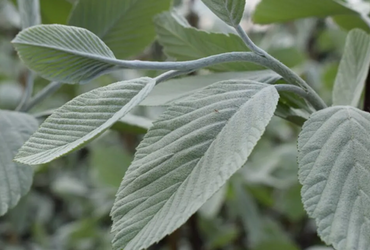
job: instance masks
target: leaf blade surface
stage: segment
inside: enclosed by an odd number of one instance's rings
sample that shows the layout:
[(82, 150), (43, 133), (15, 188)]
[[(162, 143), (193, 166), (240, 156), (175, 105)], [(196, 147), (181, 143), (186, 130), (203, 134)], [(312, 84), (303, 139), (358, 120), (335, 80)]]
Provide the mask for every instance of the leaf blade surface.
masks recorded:
[(223, 21), (231, 26), (237, 26), (240, 22), (242, 18), (244, 12), (245, 6), (245, 0), (202, 0), (202, 2), (218, 16)]
[(25, 195), (29, 190), (31, 186), (33, 177), (33, 170), (30, 166), (14, 163), (13, 158), (18, 150), (37, 128), (38, 124), (37, 120), (31, 116), (23, 113), (0, 110), (0, 190), (0, 215), (4, 214), (18, 203), (21, 197)]
[(314, 113), (304, 125), (298, 141), (299, 180), (303, 186), (301, 193), (304, 206), (310, 217), (315, 218), (318, 228), (318, 233), (327, 244), (332, 244), (336, 250), (357, 249), (367, 249), (369, 245), (370, 224), (369, 220), (370, 216), (368, 208), (370, 204), (369, 194), (370, 190), (369, 180), (370, 176), (370, 161), (368, 154), (370, 147), (370, 135), (368, 131), (370, 124), (370, 114), (349, 106), (336, 106)]
[[(233, 34), (211, 33), (199, 30), (189, 26), (187, 23), (173, 13), (166, 12), (156, 16), (154, 20), (159, 43), (164, 47), (164, 53), (171, 58), (175, 58), (180, 61), (192, 60), (217, 54), (239, 51), (242, 52), (249, 50), (242, 40), (238, 36)], [(241, 63), (226, 63), (209, 67), (208, 68), (214, 71), (243, 71), (264, 69), (263, 67), (250, 63)]]
[(356, 29), (350, 32), (347, 38), (343, 56), (339, 68), (335, 81), (333, 91), (333, 105), (349, 105), (357, 107), (361, 98), (362, 93), (365, 86), (365, 82), (369, 71), (370, 61), (370, 37), (363, 31)]
[(274, 86), (253, 82), (238, 80), (217, 83), (183, 100), (172, 105), (151, 128), (138, 148), (134, 161), (126, 173), (117, 195), (112, 211), (114, 239), (113, 244), (114, 249), (141, 249), (146, 248), (180, 226), (216, 192), (236, 170), (243, 165), (273, 115), (278, 99), (278, 94)]
[(262, 0), (257, 6), (255, 11), (253, 14), (253, 22), (260, 24), (268, 24), (276, 22), (285, 22), (294, 20), (302, 18), (313, 17), (324, 17), (336, 15), (353, 14), (358, 14), (353, 10), (336, 1), (330, 0), (302, 0), (298, 1), (292, 0), (281, 0), (277, 1), (273, 0)]
[(26, 142), (17, 155), (15, 161), (31, 165), (41, 164), (49, 162), (81, 147), (101, 134), (119, 120), (141, 101), (142, 101), (155, 85), (155, 81), (150, 78), (144, 77), (138, 79), (127, 81), (119, 82), (87, 92), (77, 97), (53, 112), (40, 127), (38, 131)]
[(35, 71), (48, 80), (69, 83), (87, 82), (97, 77), (107, 71), (112, 70), (115, 66), (112, 62), (115, 58), (111, 50), (95, 35), (86, 29), (62, 25), (40, 25), (29, 28), (19, 33), (12, 42), (23, 62), (30, 68)]
[(126, 58), (130, 56), (135, 55), (147, 47), (155, 39), (155, 33), (153, 21), (154, 16), (159, 13), (170, 9), (170, 0), (130, 0), (126, 1), (118, 0), (79, 0), (75, 6), (69, 20), (69, 25), (85, 28), (91, 31), (101, 38), (114, 53), (117, 58)]

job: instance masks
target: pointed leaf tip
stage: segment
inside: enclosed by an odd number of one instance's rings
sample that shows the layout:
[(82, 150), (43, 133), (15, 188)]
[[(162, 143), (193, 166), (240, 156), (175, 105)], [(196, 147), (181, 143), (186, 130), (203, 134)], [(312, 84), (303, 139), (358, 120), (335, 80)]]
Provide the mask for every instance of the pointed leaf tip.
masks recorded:
[(155, 81), (152, 78), (144, 77), (137, 79), (114, 83), (110, 85), (92, 90), (77, 97), (56, 110), (52, 115), (48, 117), (38, 130), (22, 147), (17, 155), (15, 160), (18, 162), (31, 165), (43, 164), (51, 161), (81, 147), (105, 131), (118, 121), (147, 96), (155, 85)]
[(144, 249), (148, 247), (176, 229), (182, 224), (197, 210), (244, 164), (252, 150), (263, 133), (276, 108), (279, 96), (274, 86), (245, 80), (230, 80), (216, 83), (178, 102), (173, 103), (153, 125), (139, 146), (133, 162), (126, 173), (117, 194), (111, 214), (113, 221), (112, 231), (114, 232), (113, 248), (129, 250)]

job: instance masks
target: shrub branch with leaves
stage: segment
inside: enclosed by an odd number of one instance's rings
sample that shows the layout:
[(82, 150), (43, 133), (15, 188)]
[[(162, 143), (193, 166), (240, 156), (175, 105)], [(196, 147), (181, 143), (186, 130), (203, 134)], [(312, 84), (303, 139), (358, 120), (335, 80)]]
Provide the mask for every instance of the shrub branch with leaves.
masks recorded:
[[(254, 44), (239, 24), (243, 15), (245, 0), (202, 0), (224, 22), (234, 28), (238, 36), (206, 33), (187, 26), (177, 14), (166, 12), (155, 17), (159, 39), (167, 54), (184, 61), (155, 62), (117, 59), (127, 56), (132, 44), (131, 35), (145, 36), (145, 32), (139, 34), (140, 27), (132, 27), (131, 33), (119, 32), (130, 17), (131, 9), (138, 8), (143, 4), (139, 0), (130, 6), (124, 0), (79, 0), (70, 19), (70, 25), (39, 25), (38, 1), (20, 0), (17, 4), (22, 11), (23, 30), (14, 38), (13, 44), (23, 62), (33, 71), (53, 82), (31, 99), (34, 75), (30, 71), (26, 94), (17, 110), (25, 112), (57, 90), (62, 83), (76, 84), (88, 82), (99, 76), (119, 69), (146, 69), (168, 71), (154, 78), (146, 77), (113, 83), (80, 95), (54, 111), (41, 125), (35, 133), (37, 122), (33, 116), (18, 112), (0, 111), (0, 133), (6, 137), (0, 144), (9, 156), (0, 162), (0, 213), (4, 214), (28, 191), (32, 178), (32, 170), (19, 163), (33, 165), (47, 163), (82, 147), (111, 127), (145, 99), (157, 85), (170, 79), (204, 68), (216, 71), (227, 71), (231, 63), (243, 70), (255, 67), (252, 63), (274, 71), (261, 71), (259, 78), (241, 79), (232, 75), (226, 80), (212, 83), (180, 99), (164, 103), (168, 108), (154, 123), (138, 147), (133, 161), (121, 182), (111, 214), (113, 221), (113, 249), (139, 250), (147, 248), (181, 226), (193, 214), (243, 166), (274, 114), (300, 125), (307, 119), (298, 138), (299, 181), (303, 186), (301, 194), (306, 212), (315, 220), (322, 240), (340, 250), (366, 250), (370, 248), (370, 133), (370, 114), (357, 108), (362, 96), (370, 61), (370, 37), (362, 30), (354, 30), (349, 33), (345, 50), (333, 92), (334, 106), (329, 107), (309, 85), (288, 67)], [(176, 46), (182, 46), (181, 36), (193, 37), (195, 48), (199, 39), (204, 44), (191, 53), (177, 54)], [(210, 53), (208, 47), (212, 45), (212, 36), (222, 36), (223, 42), (232, 44), (236, 51), (221, 51), (217, 54)], [(258, 6), (256, 17), (262, 23), (269, 23), (268, 6), (279, 1), (265, 0)], [(169, 7), (169, 0), (153, 1), (152, 13), (141, 13), (149, 22), (156, 12)], [(338, 13), (352, 15), (353, 11), (340, 4), (327, 0)], [(97, 23), (90, 16), (98, 16), (102, 8), (113, 15)], [(7, 134), (16, 133), (20, 138), (7, 145)], [(309, 118), (296, 112), (297, 108), (309, 112)], [(323, 3), (325, 1), (302, 1), (306, 5)], [(278, 16), (279, 21), (289, 20), (288, 16)], [(172, 34), (172, 29), (179, 29), (177, 37)], [(315, 16), (326, 16), (324, 9)], [(201, 54), (201, 59), (191, 54)]]

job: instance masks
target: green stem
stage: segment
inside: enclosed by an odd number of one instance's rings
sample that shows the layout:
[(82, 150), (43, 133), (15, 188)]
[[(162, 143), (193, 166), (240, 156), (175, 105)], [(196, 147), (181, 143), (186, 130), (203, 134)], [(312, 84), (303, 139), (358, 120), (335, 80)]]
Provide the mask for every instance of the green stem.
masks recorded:
[[(267, 54), (267, 56), (261, 56), (253, 52), (230, 52), (226, 53), (215, 55), (195, 60), (178, 62), (158, 62), (122, 60), (92, 56), (89, 57), (91, 58), (117, 66), (109, 70), (110, 71), (124, 68), (135, 69), (164, 70), (173, 70), (179, 73), (165, 73), (164, 79), (160, 79), (161, 82), (177, 75), (185, 74), (188, 72), (218, 64), (230, 62), (251, 62), (268, 68), (274, 71), (284, 78), (287, 83), (300, 86), (310, 95), (309, 100), (316, 110), (323, 109), (327, 107), (323, 101), (307, 83), (286, 66)], [(58, 83), (54, 83), (49, 86), (35, 97), (30, 102), (27, 106), (27, 111), (47, 96), (46, 95), (55, 92), (54, 88), (58, 89), (60, 87)]]
[(268, 68), (274, 71), (283, 77), (288, 83), (300, 86), (308, 92), (311, 96), (311, 100), (316, 100), (311, 104), (318, 110), (328, 107), (323, 101), (307, 83), (286, 66), (267, 54), (268, 57), (261, 56), (253, 52), (229, 52), (226, 53), (215, 55), (195, 60), (178, 62), (158, 62), (140, 61), (134, 60), (134, 61), (103, 58), (103, 61), (113, 64), (121, 68), (139, 69), (162, 70), (192, 71), (218, 64), (230, 62), (251, 62)]
[(16, 111), (25, 111), (24, 109), (27, 103), (31, 97), (33, 91), (34, 83), (34, 74), (30, 71), (27, 72), (26, 83), (26, 87), (24, 91), (24, 93), (20, 102), (16, 109)]
[(156, 84), (158, 84), (172, 78), (182, 75), (191, 73), (191, 72), (195, 70), (179, 71), (175, 70), (171, 70), (171, 71), (166, 72), (154, 78), (156, 82)]
[(56, 92), (62, 85), (62, 83), (60, 82), (52, 82), (48, 85), (34, 96), (27, 104), (24, 109), (24, 111), (28, 111), (34, 107), (36, 105), (42, 101), (49, 96)]
[(308, 99), (310, 98), (308, 93), (305, 91), (300, 87), (289, 84), (278, 84), (274, 85), (277, 90), (277, 91), (282, 92), (291, 92), (296, 94), (307, 100)]
[(300, 86), (308, 94), (306, 99), (311, 103), (316, 110), (319, 110), (327, 108), (326, 104), (323, 100), (311, 86), (309, 85), (301, 78), (288, 67), (283, 64), (272, 56), (268, 55), (266, 59), (271, 61), (271, 64), (275, 64), (279, 71), (275, 71), (280, 74), (287, 82), (291, 84)]
[(283, 76), (285, 80), (289, 83), (300, 86), (308, 93), (307, 97), (314, 106), (318, 110), (328, 107), (318, 94), (313, 90), (311, 86), (307, 83), (293, 71), (275, 58), (259, 47), (250, 39), (248, 35), (240, 25), (237, 25), (235, 28), (237, 32), (249, 49), (253, 51), (253, 52), (270, 61), (274, 68), (271, 68), (282, 76)]
[(266, 56), (267, 54), (267, 52), (262, 49), (255, 44), (249, 37), (242, 27), (239, 25), (238, 25), (234, 27), (237, 32), (243, 41), (247, 46), (250, 50), (261, 56)]

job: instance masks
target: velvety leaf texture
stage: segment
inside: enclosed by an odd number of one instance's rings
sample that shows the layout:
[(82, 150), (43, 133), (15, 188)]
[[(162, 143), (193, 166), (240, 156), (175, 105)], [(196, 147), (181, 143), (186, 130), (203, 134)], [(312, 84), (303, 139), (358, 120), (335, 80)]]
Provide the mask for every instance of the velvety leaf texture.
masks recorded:
[(202, 2), (216, 14), (223, 21), (231, 26), (237, 26), (240, 22), (242, 18), (244, 12), (245, 6), (245, 0), (202, 0)]
[(370, 36), (363, 31), (357, 29), (351, 31), (348, 35), (343, 56), (339, 68), (336, 78), (333, 91), (333, 105), (350, 105), (356, 107), (358, 105), (365, 86), (365, 82), (368, 74), (370, 63)]
[(155, 31), (153, 21), (153, 17), (157, 14), (170, 9), (171, 0), (117, 0), (79, 0), (75, 6), (70, 18), (69, 23), (71, 25), (85, 28), (91, 31), (101, 38), (114, 53), (117, 58), (125, 58), (139, 53), (153, 41), (155, 37)]
[(14, 46), (23, 62), (31, 69), (35, 71), (48, 80), (69, 83), (87, 82), (107, 71), (111, 70), (115, 65), (111, 63), (115, 58), (112, 52), (98, 37), (88, 30), (80, 28), (54, 24), (56, 25), (40, 25), (32, 27), (20, 32), (13, 41)]
[(33, 117), (27, 114), (16, 112), (0, 110), (0, 191), (0, 215), (4, 214), (18, 203), (21, 197), (25, 195), (29, 190), (32, 183), (33, 175), (33, 171), (32, 167), (21, 164), (18, 164), (13, 161), (13, 158), (19, 149), (23, 144), (36, 130), (38, 126), (37, 120)]
[(250, 81), (236, 80), (230, 80), (216, 83), (170, 106), (153, 125), (138, 148), (133, 163), (129, 168), (118, 191), (111, 215), (113, 219), (113, 232), (115, 236), (113, 242), (114, 249), (121, 249), (130, 250), (145, 249), (179, 227), (195, 212), (244, 164), (252, 150), (263, 133), (275, 111), (279, 96), (274, 86)]
[[(180, 61), (199, 59), (200, 58), (222, 53), (240, 51), (244, 52), (249, 50), (240, 37), (233, 34), (210, 33), (196, 29), (186, 25), (184, 22), (179, 22), (179, 18), (173, 13), (166, 12), (156, 16), (154, 20), (155, 22), (158, 40), (160, 44), (164, 47), (164, 51), (167, 56), (174, 58)], [(244, 63), (238, 62), (236, 63), (230, 63), (215, 65), (208, 68), (215, 71), (243, 71), (264, 69), (263, 67), (250, 63)]]
[(46, 163), (62, 156), (82, 146), (102, 133), (119, 120), (147, 96), (154, 86), (156, 82), (152, 79), (147, 77), (133, 80), (114, 83), (105, 87), (98, 88), (77, 97), (56, 110), (52, 115), (48, 117), (38, 130), (23, 146), (17, 155), (15, 161), (31, 165)]
[(336, 250), (347, 250), (351, 249), (362, 250), (369, 250), (370, 238), (370, 181), (370, 135), (369, 131), (370, 125), (370, 114), (349, 106), (336, 106), (314, 113), (304, 125), (298, 141), (299, 180), (303, 186), (301, 193), (304, 206), (309, 215), (316, 220), (319, 234), (327, 244), (332, 244)]

